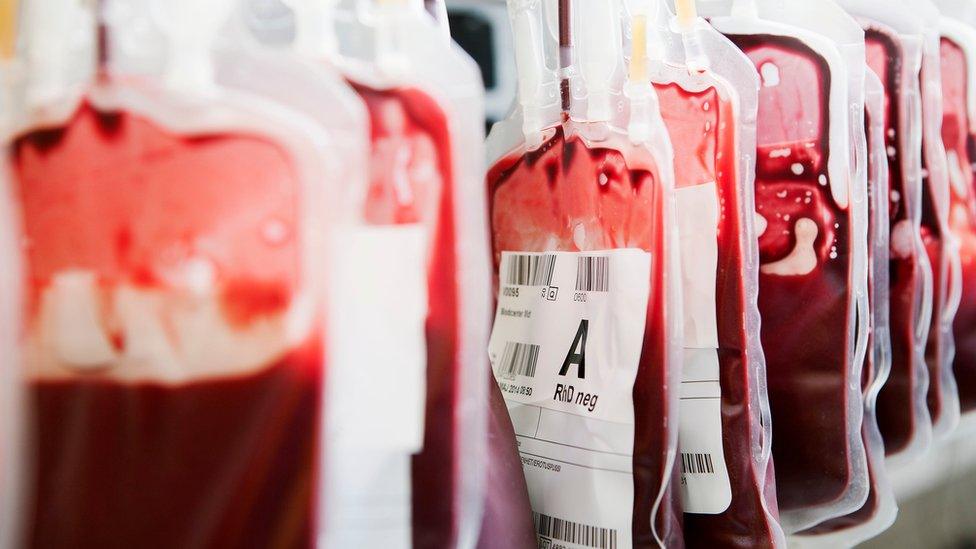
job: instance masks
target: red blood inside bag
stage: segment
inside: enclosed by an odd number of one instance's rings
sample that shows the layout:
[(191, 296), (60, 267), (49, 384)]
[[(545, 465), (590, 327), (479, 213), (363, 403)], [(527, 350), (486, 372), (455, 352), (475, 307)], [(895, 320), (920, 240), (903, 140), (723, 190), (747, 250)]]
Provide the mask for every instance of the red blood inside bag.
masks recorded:
[[(866, 408), (861, 430), (867, 459), (869, 490), (865, 503), (855, 512), (823, 522), (816, 526), (805, 531), (806, 534), (823, 534), (862, 525), (875, 517), (882, 503), (876, 467), (883, 466), (884, 453), (882, 445), (875, 442), (877, 438), (876, 419), (871, 415), (875, 413), (873, 408)], [(876, 379), (878, 368), (875, 335), (877, 330), (873, 329), (870, 336), (862, 374), (862, 388), (867, 399), (867, 393)], [(871, 208), (870, 216), (869, 242), (875, 242), (877, 229), (874, 225), (876, 220), (874, 209), (876, 202), (873, 198), (868, 202)], [(875, 181), (874, 160), (869, 165), (869, 195), (874, 195), (878, 189), (870, 187), (870, 183)], [(869, 267), (874, 273), (875, 261), (874, 246), (869, 246)], [(872, 306), (877, 306), (875, 300), (876, 292), (873, 281), (869, 288), (869, 300)], [(873, 151), (875, 146), (872, 133), (867, 131), (868, 151)], [(871, 128), (871, 118), (866, 109), (865, 116), (865, 128)]]
[[(35, 423), (28, 542), (33, 547), (126, 547), (311, 546), (315, 476), (323, 374), (319, 319), (299, 334), (279, 332), (302, 285), (299, 203), (303, 195), (292, 160), (281, 147), (261, 137), (231, 133), (173, 134), (144, 117), (125, 111), (103, 112), (84, 105), (63, 126), (29, 132), (14, 141), (10, 157), (16, 201), (22, 216), (30, 295), (26, 313), (27, 369)], [(79, 346), (90, 350), (103, 340), (106, 363), (79, 365), (71, 359)], [(245, 346), (255, 353), (232, 353), (234, 346)], [(71, 342), (80, 333), (91, 337)]]
[(834, 175), (845, 178), (840, 186), (827, 174), (829, 121), (827, 100), (831, 77), (825, 61), (800, 41), (790, 38), (755, 35), (729, 37), (752, 59), (762, 78), (759, 101), (756, 206), (762, 231), (759, 238), (760, 258), (759, 307), (762, 318), (761, 337), (766, 358), (770, 402), (773, 421), (773, 453), (775, 460), (777, 495), (781, 512), (825, 505), (844, 497), (852, 480), (848, 392), (854, 333), (850, 312), (853, 303), (851, 209), (838, 204), (830, 187), (847, 187), (846, 173)]
[[(727, 510), (719, 514), (685, 514), (685, 543), (691, 547), (733, 546), (772, 547), (775, 539), (774, 527), (767, 519), (767, 511), (762, 490), (766, 470), (757, 470), (753, 434), (759, 432), (760, 411), (753, 406), (757, 388), (750, 383), (750, 364), (746, 355), (748, 341), (744, 328), (746, 315), (745, 256), (741, 236), (745, 228), (738, 177), (738, 155), (733, 104), (721, 100), (715, 87), (692, 93), (674, 84), (656, 86), (662, 113), (675, 153), (676, 187), (680, 193), (683, 188), (714, 182), (720, 208), (715, 303), (719, 345), (719, 371), (722, 401), (722, 441), (732, 494), (732, 502)], [(676, 215), (694, 215), (698, 212), (680, 212)], [(681, 253), (698, 253), (692, 249)]]
[(876, 412), (887, 455), (898, 454), (911, 445), (917, 434), (919, 418), (915, 412), (915, 396), (920, 390), (918, 369), (926, 367), (917, 358), (915, 351), (916, 331), (920, 313), (923, 269), (916, 246), (910, 211), (906, 199), (913, 194), (903, 170), (903, 154), (911, 154), (904, 146), (900, 119), (906, 115), (901, 110), (903, 100), (901, 91), (902, 53), (894, 40), (884, 32), (868, 29), (865, 35), (868, 67), (881, 79), (885, 92), (885, 110), (884, 123), (889, 172), (889, 225), (890, 229), (889, 282), (889, 315), (891, 346), (891, 367), (889, 377), (878, 396)]
[[(944, 396), (949, 389), (943, 371), (944, 367), (951, 368), (951, 364), (946, 362), (950, 344), (942, 330), (942, 320), (946, 312), (949, 286), (950, 266), (949, 252), (941, 220), (936, 190), (948, 182), (936, 180), (928, 169), (928, 147), (923, 136), (922, 173), (922, 211), (920, 232), (923, 244), (929, 259), (932, 271), (932, 314), (930, 320), (928, 338), (925, 348), (925, 359), (929, 373), (929, 384), (927, 398), (929, 412), (933, 426), (939, 424), (947, 410)], [(923, 89), (925, 80), (925, 65), (923, 64), (921, 80)]]
[(461, 394), (459, 389), (461, 330), (457, 280), (460, 267), (456, 253), (453, 193), (455, 183), (448, 120), (441, 106), (422, 90), (405, 88), (381, 90), (353, 82), (354, 87), (367, 104), (371, 125), (371, 179), (365, 212), (367, 221), (373, 224), (424, 223), (431, 233), (428, 274), (428, 290), (426, 404), (423, 450), (413, 458), (412, 512), (413, 546), (417, 548), (451, 547), (457, 543), (462, 465), (460, 461)]
[(486, 477), (486, 494), (484, 500), (484, 507), (477, 549), (537, 549), (538, 542), (521, 460), (517, 448), (515, 434), (506, 404), (493, 375), (489, 371), (489, 397), (488, 458)]
[[(490, 169), (487, 177), (491, 216), (492, 240), (496, 273), (503, 251), (584, 251), (636, 248), (652, 253), (650, 289), (643, 346), (633, 393), (635, 415), (633, 539), (635, 547), (656, 547), (650, 521), (652, 506), (672, 473), (667, 456), (671, 435), (668, 431), (669, 401), (665, 273), (667, 268), (665, 250), (664, 190), (656, 170), (632, 167), (627, 157), (616, 148), (590, 147), (577, 135), (566, 135), (560, 126), (552, 137), (536, 150), (503, 159)], [(668, 539), (668, 532), (680, 532), (680, 510), (673, 505), (671, 495), (665, 494), (654, 518), (657, 533)]]
[(960, 255), (962, 270), (962, 291), (960, 305), (954, 321), (955, 350), (954, 371), (958, 387), (962, 411), (976, 410), (976, 205), (973, 164), (976, 159), (976, 144), (968, 113), (969, 75), (965, 52), (953, 41), (943, 38), (941, 44), (943, 104), (944, 108), (942, 135), (947, 154), (950, 182), (950, 203), (949, 224), (960, 245)]

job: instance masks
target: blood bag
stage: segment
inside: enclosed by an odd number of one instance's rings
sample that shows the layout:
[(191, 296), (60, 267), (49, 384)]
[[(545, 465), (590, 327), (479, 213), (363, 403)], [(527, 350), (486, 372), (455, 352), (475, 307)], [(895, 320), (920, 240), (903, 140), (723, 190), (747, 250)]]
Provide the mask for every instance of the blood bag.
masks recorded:
[(770, 463), (770, 427), (765, 365), (760, 340), (757, 304), (759, 255), (754, 224), (754, 175), (758, 76), (750, 60), (728, 40), (690, 12), (674, 18), (660, 2), (655, 31), (659, 34), (651, 43), (652, 76), (675, 153), (676, 212), (682, 262), (683, 339), (684, 355), (679, 418), (679, 453), (686, 544), (692, 548), (743, 543), (756, 547), (785, 546), (785, 539), (778, 523), (774, 483), (766, 481)]
[[(861, 436), (863, 397), (858, 383), (867, 346), (866, 155), (863, 126), (863, 32), (835, 3), (759, 2), (703, 2), (703, 12), (714, 16), (711, 23), (750, 56), (760, 75), (756, 193), (756, 212), (765, 228), (760, 237), (759, 305), (773, 424), (773, 448), (778, 502), (784, 529), (791, 533), (860, 508), (867, 494), (867, 468)], [(825, 455), (825, 446), (837, 450)]]
[(922, 61), (920, 75), (922, 135), (922, 163), (921, 236), (933, 272), (932, 301), (932, 313), (924, 357), (930, 373), (927, 399), (934, 437), (944, 436), (954, 429), (959, 420), (959, 400), (952, 368), (954, 349), (952, 325), (960, 297), (961, 283), (959, 250), (957, 241), (949, 226), (950, 200), (950, 186), (946, 153), (941, 130), (943, 116), (940, 47), (939, 12), (930, 0), (908, 0), (910, 8), (923, 23)]
[(537, 1), (510, 4), (519, 79), (518, 106), (509, 117), (495, 125), (488, 139), (490, 166), (487, 178), (494, 259), (498, 274), (498, 303), (489, 350), (495, 375), (510, 411), (522, 459), (540, 543), (584, 545), (577, 531), (622, 548), (681, 545), (680, 509), (670, 486), (675, 463), (677, 395), (680, 371), (679, 333), (681, 314), (677, 299), (678, 262), (673, 234), (671, 147), (648, 76), (645, 55), (646, 19), (639, 23), (629, 66), (623, 61), (620, 13), (612, 3), (581, 1), (555, 5)]
[(924, 354), (932, 308), (932, 271), (920, 234), (922, 180), (921, 171), (921, 101), (918, 75), (921, 65), (922, 27), (906, 6), (867, 2), (850, 8), (864, 28), (868, 67), (881, 81), (885, 94), (884, 122), (889, 179), (889, 226), (890, 230), (889, 267), (889, 319), (892, 354), (890, 374), (878, 397), (877, 417), (889, 462), (893, 465), (908, 462), (927, 449), (932, 437), (931, 421), (926, 401), (929, 379)]
[(871, 322), (870, 345), (862, 375), (862, 387), (865, 397), (864, 419), (862, 425), (862, 435), (868, 462), (869, 493), (864, 505), (853, 513), (826, 521), (791, 538), (791, 544), (801, 547), (821, 547), (852, 546), (874, 537), (891, 526), (897, 515), (897, 506), (886, 470), (884, 448), (875, 413), (877, 395), (889, 375), (891, 350), (888, 334), (888, 267), (889, 231), (888, 210), (889, 206), (888, 177), (888, 159), (885, 142), (885, 129), (884, 89), (880, 80), (872, 73), (868, 73), (865, 82), (865, 126), (868, 130), (869, 164), (869, 237)]
[(959, 243), (960, 261), (960, 300), (953, 325), (955, 355), (953, 365), (962, 412), (966, 412), (976, 409), (976, 201), (972, 163), (976, 157), (974, 134), (976, 126), (976, 67), (972, 58), (976, 53), (976, 7), (968, 3), (941, 1), (936, 3), (943, 14), (940, 20), (940, 44), (943, 102), (942, 137), (946, 152), (950, 194), (949, 227)]
[[(93, 17), (73, 0), (33, 2), (27, 14), (27, 70), (19, 112), (24, 113), (8, 145), (13, 197), (26, 266), (23, 361), (34, 421), (28, 444), (36, 457), (28, 485), (27, 541), (31, 546), (122, 546), (167, 547), (200, 544), (311, 544), (316, 535), (317, 479), (323, 417), (325, 278), (331, 222), (344, 207), (327, 133), (295, 111), (260, 96), (219, 85), (211, 46), (230, 6), (212, 2), (206, 11), (185, 2), (154, 3), (151, 12), (167, 58), (139, 73), (118, 70), (130, 60), (119, 58), (95, 71), (82, 61), (95, 49)], [(77, 50), (67, 46), (68, 27), (85, 34)], [(136, 5), (120, 1), (106, 6), (106, 13)], [(113, 38), (112, 17), (105, 17), (108, 41)]]
[[(340, 2), (336, 18), (339, 35), (337, 65), (366, 105), (370, 127), (370, 177), (363, 216), (367, 225), (401, 231), (412, 227), (423, 234), (425, 244), (417, 264), (423, 271), (426, 314), (422, 392), (421, 436), (409, 464), (410, 539), (414, 548), (474, 545), (481, 525), (487, 461), (487, 358), (485, 354), (490, 288), (483, 185), (483, 92), (476, 64), (449, 40), (419, 2), (376, 2), (365, 0)], [(346, 464), (351, 475), (359, 468), (355, 459)], [(368, 533), (371, 524), (364, 522), (357, 527)], [(527, 514), (522, 531), (529, 530)], [(504, 445), (491, 450), (502, 453)]]

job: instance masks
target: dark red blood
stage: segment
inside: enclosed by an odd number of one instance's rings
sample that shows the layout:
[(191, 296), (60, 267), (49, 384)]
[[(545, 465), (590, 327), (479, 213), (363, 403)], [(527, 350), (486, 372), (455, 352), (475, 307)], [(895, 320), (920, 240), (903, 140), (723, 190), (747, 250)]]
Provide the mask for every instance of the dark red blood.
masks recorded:
[[(832, 197), (826, 173), (829, 125), (827, 100), (831, 77), (825, 61), (800, 41), (790, 38), (756, 35), (730, 37), (767, 77), (775, 66), (779, 76), (760, 88), (756, 193), (757, 212), (769, 222), (759, 241), (762, 268), (787, 256), (795, 245), (794, 229), (798, 220), (805, 217), (815, 223), (819, 231), (813, 246), (818, 263), (811, 273), (783, 276), (760, 272), (759, 308), (762, 318), (761, 337), (766, 358), (773, 431), (772, 439), (779, 509), (786, 512), (829, 504), (845, 496), (852, 481), (848, 392), (854, 330), (849, 313), (853, 302), (851, 208), (839, 208)], [(790, 165), (770, 156), (771, 151), (790, 150)]]
[(507, 407), (493, 375), (489, 372), (489, 429), (485, 503), (477, 549), (537, 549), (538, 543), (522, 466), (515, 439), (515, 435)]
[(32, 388), (37, 425), (35, 475), (29, 545), (38, 548), (81, 548), (134, 547), (168, 549), (175, 547), (313, 547), (313, 490), (317, 456), (315, 445), (322, 376), (320, 347), (313, 346), (291, 353), (258, 374), (175, 386), (152, 384), (129, 385), (92, 379), (37, 382)]
[(777, 513), (764, 499), (762, 489), (767, 473), (753, 454), (755, 441), (752, 436), (760, 430), (760, 410), (753, 406), (758, 388), (750, 383), (751, 364), (746, 354), (747, 336), (744, 330), (746, 310), (745, 252), (741, 241), (745, 227), (738, 177), (739, 162), (733, 104), (721, 100), (714, 87), (692, 94), (675, 85), (656, 87), (662, 112), (675, 152), (676, 187), (682, 188), (715, 181), (720, 212), (718, 231), (718, 260), (716, 278), (716, 316), (718, 323), (720, 378), (722, 402), (723, 447), (732, 490), (732, 502), (725, 512), (718, 514), (685, 514), (684, 540), (689, 547), (770, 547), (774, 546), (777, 526), (769, 520), (768, 512)]
[[(666, 298), (664, 280), (667, 269), (665, 249), (664, 191), (655, 172), (631, 168), (621, 151), (609, 148), (589, 148), (576, 136), (565, 137), (562, 128), (557, 128), (554, 135), (536, 151), (503, 159), (490, 169), (487, 177), (491, 212), (492, 239), (496, 272), (502, 251), (583, 251), (574, 240), (580, 223), (584, 226), (588, 241), (580, 245), (587, 250), (638, 248), (651, 252), (653, 259), (644, 340), (633, 394), (635, 413), (633, 540), (635, 547), (656, 547), (649, 519), (653, 503), (672, 474), (666, 458), (670, 435), (667, 428), (669, 417)], [(681, 512), (669, 491), (664, 496), (654, 519), (657, 531), (669, 543), (681, 545)]]
[[(33, 547), (309, 547), (313, 544), (314, 494), (323, 373), (321, 340), (315, 335), (255, 373), (170, 384), (148, 381), (126, 383), (94, 374), (31, 382), (34, 468), (29, 485), (28, 544)], [(239, 326), (285, 309), (300, 279), (299, 243), (293, 238), (269, 244), (261, 229), (267, 219), (296, 226), (300, 189), (291, 159), (280, 147), (258, 136), (219, 133), (190, 137), (169, 133), (142, 116), (123, 111), (104, 113), (84, 104), (63, 127), (31, 132), (15, 140), (11, 159), (14, 192), (22, 217), (32, 304), (24, 324), (31, 327), (37, 299), (55, 274), (74, 267), (93, 271), (106, 289), (126, 282), (167, 292), (166, 271), (193, 254), (211, 260), (228, 323)], [(111, 337), (120, 350), (127, 344), (119, 333)]]
[(913, 441), (919, 428), (913, 402), (918, 391), (918, 369), (926, 367), (915, 358), (916, 330), (920, 311), (922, 266), (914, 244), (907, 249), (899, 251), (895, 246), (897, 225), (909, 219), (910, 213), (906, 207), (905, 199), (912, 193), (903, 171), (903, 155), (912, 154), (902, 143), (903, 137), (900, 130), (901, 106), (903, 100), (901, 92), (903, 59), (901, 49), (888, 34), (870, 28), (865, 34), (868, 65), (881, 80), (885, 90), (885, 113), (884, 124), (887, 150), (896, 153), (888, 158), (890, 199), (889, 204), (889, 225), (891, 229), (892, 245), (889, 262), (889, 319), (892, 354), (890, 374), (878, 397), (876, 413), (887, 456), (903, 452)]
[(459, 291), (457, 280), (460, 269), (456, 249), (454, 190), (455, 185), (448, 120), (441, 106), (422, 90), (404, 88), (381, 90), (353, 82), (354, 87), (367, 104), (371, 125), (371, 181), (365, 212), (367, 220), (374, 224), (423, 223), (431, 228), (430, 267), (428, 273), (427, 361), (425, 434), (423, 450), (413, 458), (413, 547), (437, 549), (456, 546), (458, 538), (461, 474), (482, 474), (462, 471), (460, 438), (463, 421), (460, 405), (464, 396), (459, 385), (462, 366), (459, 357), (461, 332)]
[(976, 176), (973, 169), (973, 163), (976, 159), (976, 137), (968, 116), (968, 83), (969, 74), (965, 52), (953, 41), (943, 38), (941, 42), (941, 51), (944, 113), (942, 135), (947, 152), (955, 153), (955, 158), (950, 157), (950, 172), (958, 168), (965, 189), (964, 193), (950, 184), (950, 205), (949, 224), (960, 245), (960, 256), (962, 268), (962, 297), (954, 323), (955, 352), (954, 369), (962, 411), (976, 410), (976, 196)]
[[(884, 447), (874, 443), (877, 436), (877, 423), (874, 414), (874, 407), (866, 407), (861, 430), (868, 466), (868, 480), (869, 492), (865, 502), (857, 511), (821, 523), (805, 532), (807, 534), (822, 534), (850, 528), (864, 524), (875, 517), (882, 502), (879, 481), (875, 467), (884, 461)], [(867, 400), (869, 390), (875, 382), (878, 368), (874, 327), (869, 337), (868, 347), (862, 372), (862, 389)], [(869, 302), (876, 307), (875, 298), (876, 292), (874, 284), (875, 259), (874, 246), (868, 246), (869, 257), (868, 261), (872, 282), (869, 286)], [(875, 242), (877, 237), (875, 201), (873, 197), (868, 203), (871, 210), (869, 214), (870, 223), (868, 242)], [(870, 187), (876, 176), (873, 163), (869, 163), (869, 197), (875, 195), (878, 189)], [(868, 142), (868, 150), (873, 150), (875, 146), (870, 130), (866, 135)], [(865, 109), (865, 128), (871, 128), (871, 117)]]

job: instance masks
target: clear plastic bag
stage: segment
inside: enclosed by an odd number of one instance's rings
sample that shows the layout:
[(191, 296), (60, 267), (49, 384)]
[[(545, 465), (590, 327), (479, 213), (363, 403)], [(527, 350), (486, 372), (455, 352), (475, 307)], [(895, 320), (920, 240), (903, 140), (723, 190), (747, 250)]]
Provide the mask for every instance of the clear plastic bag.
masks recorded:
[[(503, 397), (489, 370), (487, 443), (488, 447), (485, 477), (485, 491), (479, 537), (477, 544), (478, 549), (534, 549), (538, 545), (530, 503), (512, 423)], [(449, 39), (450, 35), (446, 6), (443, 0), (426, 0), (425, 7)]]
[(890, 373), (878, 396), (876, 412), (889, 464), (908, 463), (927, 449), (932, 437), (931, 421), (926, 401), (929, 379), (924, 354), (932, 308), (932, 273), (920, 232), (922, 180), (921, 171), (921, 106), (919, 73), (921, 65), (922, 25), (907, 5), (867, 0), (847, 0), (844, 4), (864, 28), (868, 68), (881, 80), (885, 95), (886, 112), (884, 118), (890, 192), (889, 209), (890, 245), (889, 258), (889, 321), (892, 352)]
[[(628, 68), (623, 61), (620, 12), (611, 2), (570, 2), (572, 17), (557, 17), (554, 4), (531, 0), (510, 4), (519, 74), (519, 104), (509, 117), (495, 125), (488, 139), (490, 165), (488, 183), (495, 264), (499, 271), (499, 302), (490, 350), (497, 380), (509, 405), (524, 464), (539, 540), (578, 542), (567, 531), (589, 531), (622, 547), (681, 546), (680, 511), (670, 484), (675, 463), (677, 396), (680, 368), (680, 320), (677, 249), (672, 239), (672, 152), (645, 66), (642, 46)], [(578, 452), (541, 438), (587, 449)]]
[(888, 157), (886, 149), (885, 128), (884, 89), (879, 78), (868, 72), (865, 82), (865, 125), (868, 130), (870, 219), (869, 238), (870, 277), (869, 282), (872, 322), (870, 338), (871, 344), (862, 375), (862, 388), (865, 394), (865, 405), (862, 435), (868, 460), (869, 490), (867, 501), (860, 509), (848, 515), (826, 521), (792, 538), (791, 543), (798, 547), (824, 547), (853, 546), (878, 535), (894, 522), (897, 512), (897, 504), (886, 472), (884, 447), (875, 414), (876, 398), (890, 371), (889, 308), (888, 304), (889, 220)]
[(923, 174), (922, 197), (921, 235), (933, 272), (933, 304), (931, 321), (925, 353), (929, 373), (928, 406), (935, 437), (944, 436), (956, 427), (960, 416), (958, 394), (952, 369), (954, 346), (952, 327), (961, 292), (961, 271), (958, 244), (949, 226), (950, 190), (949, 176), (941, 130), (943, 113), (942, 104), (942, 83), (940, 63), (940, 18), (938, 10), (930, 0), (907, 0), (910, 7), (923, 24), (922, 67), (920, 71), (922, 108), (922, 166)]
[[(728, 40), (700, 19), (674, 18), (662, 3), (657, 16), (659, 39), (651, 45), (652, 76), (675, 153), (677, 209), (683, 265), (684, 356), (679, 438), (686, 545), (693, 547), (711, 547), (740, 543), (755, 547), (785, 546), (785, 539), (778, 523), (774, 482), (766, 482), (770, 463), (770, 426), (764, 357), (759, 337), (759, 315), (757, 307), (759, 257), (755, 227), (754, 181), (758, 76), (750, 60)], [(707, 455), (710, 465), (702, 472), (694, 462)], [(712, 219), (706, 214), (719, 212), (718, 203), (725, 215)]]
[[(224, 544), (312, 544), (320, 493), (316, 488), (323, 416), (325, 284), (331, 222), (342, 211), (344, 191), (332, 168), (328, 134), (295, 111), (251, 93), (233, 90), (215, 82), (211, 46), (230, 5), (212, 2), (205, 11), (190, 2), (151, 2), (152, 20), (160, 32), (159, 57), (142, 72), (126, 72), (125, 46), (112, 48), (115, 58), (96, 75), (83, 60), (95, 50), (95, 26), (90, 13), (71, 0), (32, 3), (27, 13), (27, 77), (21, 89), (18, 124), (7, 140), (19, 236), (33, 245), (24, 251), (29, 277), (23, 291), (29, 304), (18, 326), (24, 333), (24, 371), (34, 422), (28, 443), (36, 458), (27, 480), (30, 505), (25, 538), (32, 546), (127, 546), (160, 547)], [(106, 4), (107, 40), (123, 36), (118, 24), (135, 1)], [(68, 26), (83, 35), (79, 49), (68, 48), (62, 40)]]
[[(756, 196), (757, 212), (768, 225), (760, 238), (759, 307), (769, 383), (777, 495), (784, 530), (793, 533), (861, 507), (867, 495), (867, 467), (860, 430), (864, 404), (859, 382), (867, 345), (866, 152), (863, 122), (863, 32), (834, 2), (730, 2), (718, 0), (699, 4), (717, 29), (733, 40), (753, 61), (760, 73), (760, 88)], [(829, 454), (822, 452), (825, 447), (837, 449)]]
[(943, 101), (943, 117), (942, 136), (947, 154), (950, 196), (949, 227), (959, 243), (961, 287), (959, 305), (953, 325), (955, 351), (953, 369), (958, 388), (961, 410), (965, 412), (976, 410), (976, 201), (972, 163), (976, 158), (974, 139), (976, 126), (976, 4), (954, 0), (941, 0), (936, 3), (942, 14), (940, 21)]
[(486, 456), (486, 322), (490, 306), (488, 291), (470, 290), (490, 288), (483, 186), (483, 92), (477, 67), (461, 49), (449, 41), (419, 3), (399, 4), (365, 1), (341, 1), (337, 14), (340, 68), (366, 105), (371, 125), (371, 172), (365, 214), (368, 225), (420, 224), (428, 234), (427, 268), (426, 395), (422, 448), (412, 459), (412, 543), (414, 547), (471, 546), (476, 543), (482, 518)]

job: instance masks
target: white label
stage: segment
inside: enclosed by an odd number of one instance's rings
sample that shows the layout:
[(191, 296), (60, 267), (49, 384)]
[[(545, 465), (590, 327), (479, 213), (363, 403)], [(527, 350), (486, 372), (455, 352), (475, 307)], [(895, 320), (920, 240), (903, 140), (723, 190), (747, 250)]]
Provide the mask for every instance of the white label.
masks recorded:
[(421, 450), (424, 428), (426, 377), (426, 344), (425, 325), (428, 309), (426, 242), (424, 227), (418, 225), (362, 227), (345, 233), (338, 244), (335, 277), (330, 283), (330, 310), (334, 312), (327, 320), (330, 337), (329, 385), (336, 390), (329, 393), (335, 404), (331, 406), (338, 440), (343, 445), (401, 450), (413, 453)]
[(721, 395), (718, 354), (715, 349), (685, 349), (682, 382), (679, 394), (679, 450), (683, 509), (686, 513), (717, 514), (724, 512), (731, 503), (731, 489), (723, 450), (721, 415)]
[(426, 233), (421, 225), (392, 226), (360, 227), (343, 233), (338, 240), (329, 287), (328, 396), (329, 429), (327, 435), (330, 454), (327, 460), (328, 503), (324, 508), (328, 547), (409, 547), (411, 536), (410, 455), (422, 449), (426, 393), (426, 345), (425, 324), (428, 311)]
[(516, 433), (541, 547), (628, 549), (632, 544), (634, 410), (632, 395), (643, 341), (650, 282), (651, 254), (635, 248), (597, 252), (503, 253), (499, 276), (500, 295), (489, 350), (495, 376), (506, 399)]
[(716, 514), (726, 511), (731, 502), (731, 489), (723, 451), (721, 415), (721, 390), (719, 376), (716, 291), (719, 209), (715, 183), (679, 188), (676, 193), (682, 275), (684, 358), (679, 411), (679, 439), (682, 503), (685, 513)]

